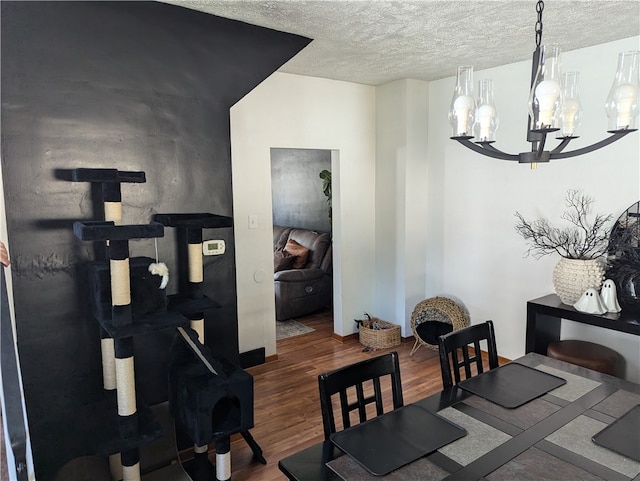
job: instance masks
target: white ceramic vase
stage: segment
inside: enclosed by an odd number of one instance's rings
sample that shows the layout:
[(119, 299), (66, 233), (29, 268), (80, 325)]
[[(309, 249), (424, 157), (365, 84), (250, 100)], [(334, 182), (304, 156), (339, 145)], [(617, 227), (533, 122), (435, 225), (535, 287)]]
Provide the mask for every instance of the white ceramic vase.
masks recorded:
[(561, 258), (553, 272), (553, 282), (556, 293), (564, 304), (572, 305), (575, 304), (585, 291), (590, 288), (600, 290), (604, 278), (605, 266), (605, 262), (601, 259), (591, 259), (585, 260)]

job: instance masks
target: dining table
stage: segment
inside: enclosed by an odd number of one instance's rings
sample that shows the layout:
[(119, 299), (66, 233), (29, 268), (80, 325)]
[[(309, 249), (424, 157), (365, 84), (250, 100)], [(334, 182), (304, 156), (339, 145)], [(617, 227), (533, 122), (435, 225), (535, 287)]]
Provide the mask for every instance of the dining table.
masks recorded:
[[(477, 393), (459, 384), (405, 406), (408, 414), (421, 414), (421, 418), (434, 415), (462, 429), (466, 434), (452, 437), (437, 449), (424, 453), (387, 473), (374, 473), (358, 457), (356, 452), (349, 454), (337, 447), (346, 437), (342, 434), (313, 445), (280, 460), (279, 469), (292, 481), (353, 481), (484, 480), (488, 481), (565, 480), (627, 480), (640, 481), (640, 384), (587, 369), (531, 352), (497, 369), (517, 363), (516, 370), (504, 370), (507, 386), (487, 377), (485, 385), (497, 392), (502, 390), (517, 396), (536, 383), (536, 377), (546, 376), (560, 381), (545, 388), (549, 390), (517, 405), (505, 407), (489, 393)], [(395, 443), (381, 443), (383, 436), (363, 435), (374, 431), (373, 419), (347, 429), (364, 445), (355, 445), (361, 451), (373, 450), (377, 459), (391, 458)], [(376, 425), (382, 426), (399, 439), (420, 435), (420, 422), (402, 422), (403, 417), (392, 411), (377, 417)], [(440, 430), (424, 428), (435, 437)], [(509, 378), (509, 371), (518, 376)], [(387, 447), (375, 451), (381, 444)], [(495, 369), (475, 377), (484, 376)]]

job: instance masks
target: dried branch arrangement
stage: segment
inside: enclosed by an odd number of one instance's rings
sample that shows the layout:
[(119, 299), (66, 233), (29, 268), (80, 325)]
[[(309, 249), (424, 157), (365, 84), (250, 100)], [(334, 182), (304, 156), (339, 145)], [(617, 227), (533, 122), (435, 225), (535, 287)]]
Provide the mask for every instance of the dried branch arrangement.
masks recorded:
[(541, 219), (531, 222), (527, 221), (519, 212), (514, 213), (518, 220), (515, 229), (528, 243), (529, 248), (526, 255), (531, 255), (537, 259), (549, 254), (556, 253), (565, 258), (572, 259), (593, 259), (603, 256), (607, 251), (610, 229), (605, 225), (611, 220), (612, 215), (596, 214), (592, 223), (588, 222), (588, 217), (591, 212), (592, 198), (582, 194), (576, 190), (569, 190), (566, 199), (568, 210), (560, 217), (572, 225), (562, 228), (552, 227), (546, 219)]

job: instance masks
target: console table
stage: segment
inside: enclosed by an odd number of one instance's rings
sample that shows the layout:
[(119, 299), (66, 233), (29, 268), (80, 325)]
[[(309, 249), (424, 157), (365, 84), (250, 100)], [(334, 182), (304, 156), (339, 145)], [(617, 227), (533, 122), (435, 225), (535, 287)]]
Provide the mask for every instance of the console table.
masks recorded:
[(555, 293), (527, 302), (526, 353), (533, 352), (545, 355), (549, 343), (560, 339), (560, 332), (561, 318), (581, 323), (630, 334), (640, 336), (640, 320), (638, 315), (624, 312), (618, 313), (607, 313), (602, 315), (579, 312), (572, 306), (562, 303)]

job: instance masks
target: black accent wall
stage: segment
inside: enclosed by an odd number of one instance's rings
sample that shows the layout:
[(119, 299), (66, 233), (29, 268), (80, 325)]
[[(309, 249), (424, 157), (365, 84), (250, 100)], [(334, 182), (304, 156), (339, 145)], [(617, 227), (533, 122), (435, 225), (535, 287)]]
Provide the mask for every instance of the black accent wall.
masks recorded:
[[(146, 172), (146, 183), (122, 185), (125, 224), (148, 223), (155, 213), (208, 212), (233, 217), (229, 119), (229, 108), (307, 44), (307, 39), (156, 2), (1, 2), (2, 117), (2, 167), (13, 279), (17, 335), (37, 480), (49, 481), (66, 461), (92, 452), (92, 436), (85, 421), (86, 407), (102, 396), (98, 324), (90, 315), (85, 265), (95, 257), (98, 247), (73, 237), (72, 221), (99, 218), (104, 214), (96, 207), (97, 189), (89, 184), (69, 182), (56, 177), (57, 169), (104, 168)], [(223, 307), (206, 312), (206, 344), (215, 352), (237, 363), (238, 353), (234, 237), (232, 228), (204, 230), (204, 239), (225, 239), (228, 252), (204, 259), (204, 294), (218, 301)], [(165, 331), (136, 338), (136, 371), (138, 394), (150, 405), (167, 399), (167, 350), (174, 333)], [(172, 272), (168, 293), (176, 292), (179, 269), (176, 265), (177, 233), (169, 227), (158, 241), (159, 256)], [(153, 240), (130, 242), (131, 255), (156, 257)]]

